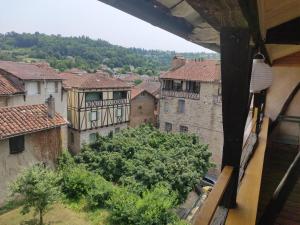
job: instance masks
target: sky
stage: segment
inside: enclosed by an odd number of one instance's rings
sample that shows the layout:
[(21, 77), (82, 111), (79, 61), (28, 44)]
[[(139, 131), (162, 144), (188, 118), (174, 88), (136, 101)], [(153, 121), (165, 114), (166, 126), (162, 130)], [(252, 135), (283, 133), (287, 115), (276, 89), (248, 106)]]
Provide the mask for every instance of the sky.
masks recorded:
[(96, 0), (0, 0), (1, 9), (0, 18), (0, 33), (4, 33), (14, 31), (19, 33), (24, 32), (32, 33), (37, 32), (49, 34), (60, 34), (63, 36), (79, 36), (83, 35), (88, 36), (94, 39), (102, 39), (114, 44), (120, 45), (126, 47), (137, 47), (147, 49), (174, 50), (178, 52), (212, 52), (202, 47), (187, 41), (179, 37), (132, 16)]

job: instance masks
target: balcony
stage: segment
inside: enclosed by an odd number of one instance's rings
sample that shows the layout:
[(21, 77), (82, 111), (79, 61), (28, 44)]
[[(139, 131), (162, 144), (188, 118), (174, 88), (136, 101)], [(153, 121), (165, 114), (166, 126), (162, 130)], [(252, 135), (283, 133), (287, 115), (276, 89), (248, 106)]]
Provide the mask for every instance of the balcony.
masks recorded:
[(194, 225), (206, 225), (215, 224), (216, 221), (221, 222), (220, 224), (233, 225), (239, 224), (248, 225), (255, 225), (257, 218), (261, 184), (266, 147), (269, 122), (269, 118), (264, 118), (262, 125), (261, 131), (258, 138), (258, 142), (256, 142), (256, 138), (253, 139), (254, 135), (256, 121), (254, 120), (249, 122), (245, 131), (242, 157), (240, 169), (240, 178), (237, 196), (237, 207), (233, 209), (228, 209), (221, 204), (224, 196), (224, 193), (230, 189), (230, 180), (232, 179), (234, 168), (230, 166), (225, 166), (222, 171), (213, 189), (197, 214), (195, 220)]
[(129, 102), (129, 100), (127, 99), (109, 99), (107, 100), (90, 101), (86, 101), (85, 103), (85, 107), (88, 108), (104, 107), (108, 106), (119, 105), (128, 104)]
[(161, 93), (161, 97), (171, 97), (182, 98), (186, 98), (190, 99), (199, 100), (200, 98), (200, 94), (198, 93), (185, 91), (179, 90), (171, 90), (163, 89)]

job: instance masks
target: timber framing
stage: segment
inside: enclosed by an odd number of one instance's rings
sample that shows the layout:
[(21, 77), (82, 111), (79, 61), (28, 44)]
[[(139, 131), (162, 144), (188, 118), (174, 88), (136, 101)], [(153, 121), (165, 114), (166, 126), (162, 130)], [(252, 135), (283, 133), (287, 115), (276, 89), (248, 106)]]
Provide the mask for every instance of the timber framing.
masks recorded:
[(225, 207), (235, 207), (239, 175), (240, 161), (242, 152), (244, 131), (248, 113), (249, 90), (252, 61), (252, 50), (249, 45), (250, 39), (250, 31), (246, 28), (237, 28), (225, 27), (221, 29), (221, 66), (222, 88), (222, 107), (223, 123), (224, 141), (223, 150), (222, 169), (226, 166), (232, 166), (234, 169), (232, 179), (230, 183), (230, 187), (225, 194), (223, 203)]

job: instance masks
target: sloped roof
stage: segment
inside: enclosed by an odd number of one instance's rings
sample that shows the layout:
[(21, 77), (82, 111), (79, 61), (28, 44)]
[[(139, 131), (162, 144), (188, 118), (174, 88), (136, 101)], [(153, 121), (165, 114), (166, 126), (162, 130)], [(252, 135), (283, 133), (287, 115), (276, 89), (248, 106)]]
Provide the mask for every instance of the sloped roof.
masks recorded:
[(141, 94), (141, 93), (146, 92), (150, 95), (154, 97), (155, 99), (155, 96), (153, 94), (146, 90), (141, 88), (136, 87), (132, 87), (131, 92), (131, 100), (132, 100)]
[(57, 72), (47, 64), (45, 63), (36, 64), (32, 64), (21, 62), (4, 61), (0, 61), (0, 70), (3, 70), (23, 80), (44, 80), (42, 79), (51, 80), (61, 80), (61, 78), (59, 77)]
[(87, 89), (109, 88), (130, 88), (130, 85), (129, 85), (125, 82), (117, 78), (111, 77), (107, 74), (97, 72), (99, 73), (90, 73), (78, 75), (71, 73), (62, 73), (58, 75), (63, 79), (64, 79), (63, 84), (66, 89), (72, 88)]
[(50, 118), (47, 113), (47, 106), (44, 104), (40, 104), (36, 105), (31, 105), (11, 107), (0, 107), (0, 140), (8, 138), (14, 136), (45, 130), (68, 124), (63, 118), (63, 117), (57, 113), (56, 113), (54, 118)]
[(172, 69), (164, 73), (160, 76), (160, 78), (165, 79), (169, 79), (188, 80), (193, 81), (212, 82), (218, 80), (220, 80), (220, 75), (221, 71), (220, 66), (220, 62), (217, 60), (205, 60), (201, 61), (195, 60), (186, 60), (185, 64), (178, 68), (172, 70)]
[(0, 73), (0, 96), (3, 95), (12, 95), (17, 94), (24, 93), (24, 90), (18, 85), (14, 83), (8, 79)]
[(160, 89), (160, 82), (158, 81), (143, 81), (143, 82), (135, 87), (140, 88), (146, 90), (153, 95), (157, 95), (159, 93)]

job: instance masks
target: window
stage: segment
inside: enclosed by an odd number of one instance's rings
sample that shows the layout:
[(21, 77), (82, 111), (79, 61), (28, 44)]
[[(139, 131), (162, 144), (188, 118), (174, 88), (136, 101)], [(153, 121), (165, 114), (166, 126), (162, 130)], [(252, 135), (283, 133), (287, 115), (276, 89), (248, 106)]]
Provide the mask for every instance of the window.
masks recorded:
[(115, 129), (115, 133), (119, 133), (120, 132), (120, 128), (118, 127), (116, 128)]
[(97, 133), (92, 133), (90, 134), (89, 135), (89, 142), (91, 143), (95, 143), (97, 139)]
[(169, 103), (168, 102), (164, 102), (164, 111), (165, 113), (169, 112)]
[(116, 117), (122, 117), (123, 113), (123, 108), (122, 107), (118, 107), (116, 110)]
[(93, 111), (89, 112), (89, 120), (92, 121), (97, 121), (97, 111)]
[(200, 93), (200, 82), (192, 81), (187, 81), (186, 84), (186, 90), (187, 92)]
[(103, 99), (103, 93), (101, 92), (88, 92), (86, 93), (85, 94), (85, 100), (86, 102), (93, 101), (99, 101)]
[(163, 85), (163, 89), (166, 90), (172, 90), (173, 88), (173, 80), (164, 80)]
[(58, 93), (58, 82), (47, 82), (46, 84), (47, 92), (48, 94), (57, 93)]
[(182, 91), (183, 87), (183, 81), (178, 80), (174, 80), (174, 90), (177, 91)]
[(218, 96), (221, 96), (222, 94), (222, 89), (220, 85), (218, 88)]
[(24, 145), (24, 135), (20, 135), (22, 136), (18, 136), (10, 138), (9, 141), (10, 154), (14, 154), (23, 152), (25, 148)]
[(71, 138), (71, 144), (74, 144), (74, 135), (71, 131), (70, 140)]
[(167, 122), (165, 124), (165, 131), (167, 132), (171, 132), (172, 130), (172, 124)]
[(113, 99), (126, 99), (127, 97), (127, 91), (114, 91), (113, 94)]
[(179, 99), (178, 102), (178, 113), (184, 113), (185, 111), (185, 100)]
[(187, 133), (188, 131), (188, 127), (186, 126), (180, 126), (180, 132), (183, 133)]
[(38, 82), (27, 82), (26, 85), (26, 90), (28, 95), (35, 95), (40, 94), (40, 83)]

